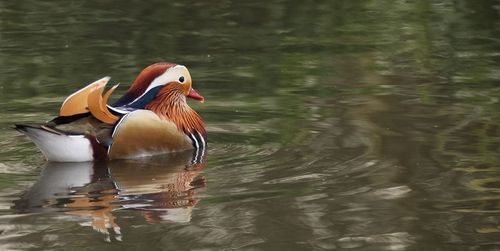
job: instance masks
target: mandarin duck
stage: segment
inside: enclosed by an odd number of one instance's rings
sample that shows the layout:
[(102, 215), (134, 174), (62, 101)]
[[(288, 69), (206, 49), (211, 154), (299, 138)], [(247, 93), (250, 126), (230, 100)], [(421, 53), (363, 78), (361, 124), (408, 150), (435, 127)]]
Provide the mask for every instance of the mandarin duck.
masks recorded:
[(134, 158), (172, 152), (176, 152), (192, 149), (198, 150), (205, 149), (207, 142), (207, 136), (202, 118), (186, 103), (186, 98), (191, 98), (203, 102), (204, 98), (193, 89), (191, 77), (187, 68), (182, 65), (161, 62), (153, 64), (142, 70), (126, 93), (111, 105), (107, 104), (109, 97), (118, 85), (113, 86), (103, 95), (104, 89), (110, 78), (106, 77), (92, 83), (68, 96), (60, 108), (59, 116), (46, 123), (40, 124), (16, 124), (15, 128), (29, 137), (41, 151), (48, 161), (59, 162), (78, 162), (104, 160)]

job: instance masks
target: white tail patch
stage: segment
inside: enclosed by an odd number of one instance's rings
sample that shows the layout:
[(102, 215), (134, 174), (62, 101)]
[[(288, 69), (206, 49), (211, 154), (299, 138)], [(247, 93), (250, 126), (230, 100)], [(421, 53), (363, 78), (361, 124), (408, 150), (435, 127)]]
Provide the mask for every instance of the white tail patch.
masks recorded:
[(22, 132), (28, 136), (38, 147), (48, 161), (61, 162), (78, 162), (93, 161), (93, 150), (89, 140), (82, 135), (60, 135), (40, 129), (31, 127), (26, 127)]

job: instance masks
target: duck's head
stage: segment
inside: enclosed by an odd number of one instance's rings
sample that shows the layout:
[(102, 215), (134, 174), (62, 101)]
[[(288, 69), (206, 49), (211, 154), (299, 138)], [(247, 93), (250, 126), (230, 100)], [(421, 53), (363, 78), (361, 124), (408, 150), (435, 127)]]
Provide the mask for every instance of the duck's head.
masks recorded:
[(189, 71), (185, 66), (171, 63), (160, 62), (149, 66), (141, 71), (126, 94), (112, 105), (116, 107), (125, 106), (139, 109), (143, 109), (160, 94), (168, 95), (177, 100), (181, 99), (185, 101), (186, 97), (194, 99), (203, 102), (205, 99), (192, 88), (192, 80)]

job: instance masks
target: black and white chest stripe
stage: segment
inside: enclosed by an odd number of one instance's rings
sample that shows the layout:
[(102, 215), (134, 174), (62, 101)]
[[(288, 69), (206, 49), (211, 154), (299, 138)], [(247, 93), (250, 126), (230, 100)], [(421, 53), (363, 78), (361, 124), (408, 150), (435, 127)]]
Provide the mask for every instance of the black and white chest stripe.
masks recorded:
[(195, 130), (191, 133), (186, 135), (191, 139), (195, 152), (194, 161), (196, 161), (196, 163), (199, 163), (203, 157), (204, 153), (205, 153), (206, 143), (205, 139), (204, 138), (200, 133)]
[(204, 148), (206, 147), (206, 143), (204, 138), (200, 133), (195, 130), (189, 134), (187, 134), (190, 139), (191, 139), (193, 146), (195, 149)]

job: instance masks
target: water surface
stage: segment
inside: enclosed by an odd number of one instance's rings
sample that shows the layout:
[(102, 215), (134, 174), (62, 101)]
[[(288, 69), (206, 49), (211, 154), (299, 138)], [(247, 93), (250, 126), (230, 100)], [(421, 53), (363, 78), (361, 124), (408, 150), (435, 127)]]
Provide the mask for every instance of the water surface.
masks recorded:
[[(496, 1), (222, 1), (151, 1), (147, 2), (95, 1), (0, 1), (0, 249), (9, 250), (208, 250), (495, 250), (500, 248), (500, 126), (500, 3)], [(62, 101), (71, 92), (103, 76), (111, 76), (113, 82), (123, 84), (117, 94), (122, 93), (142, 68), (156, 61), (171, 61), (186, 65), (190, 70), (196, 89), (207, 99), (204, 104), (190, 103), (205, 119), (209, 135), (209, 150), (201, 161), (192, 153), (102, 164), (68, 164), (46, 163), (32, 142), (10, 128), (14, 123), (45, 121), (55, 116)]]

